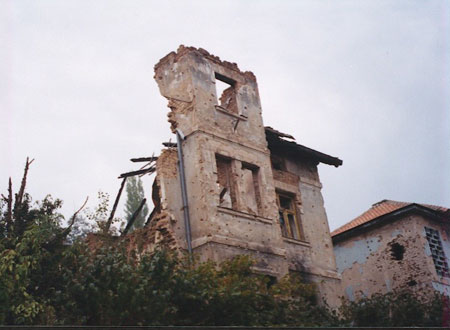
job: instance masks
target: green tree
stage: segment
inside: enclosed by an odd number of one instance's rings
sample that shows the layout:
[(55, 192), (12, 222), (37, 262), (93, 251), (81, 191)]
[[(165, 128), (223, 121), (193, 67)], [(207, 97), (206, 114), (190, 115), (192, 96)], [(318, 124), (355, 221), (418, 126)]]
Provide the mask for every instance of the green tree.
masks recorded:
[[(126, 190), (127, 194), (127, 198), (125, 206), (125, 217), (128, 222), (134, 213), (139, 207), (141, 203), (144, 198), (144, 191), (142, 181), (140, 178), (134, 176), (127, 179)], [(132, 230), (143, 227), (145, 223), (147, 215), (149, 210), (146, 202), (141, 211), (137, 216), (135, 220), (131, 229)]]
[(0, 322), (8, 324), (32, 324), (36, 322), (47, 323), (53, 314), (53, 307), (49, 305), (47, 299), (48, 289), (59, 286), (57, 260), (60, 255), (59, 251), (64, 248), (64, 242), (69, 230), (61, 228), (60, 224), (64, 217), (58, 211), (62, 204), (60, 200), (53, 200), (49, 195), (42, 202), (37, 202), (33, 205), (31, 196), (25, 192), (26, 183), (29, 166), (32, 162), (27, 159), (25, 169), (20, 188), (13, 196), (11, 179), (10, 178), (7, 196), (2, 195), (3, 201), (0, 206)]

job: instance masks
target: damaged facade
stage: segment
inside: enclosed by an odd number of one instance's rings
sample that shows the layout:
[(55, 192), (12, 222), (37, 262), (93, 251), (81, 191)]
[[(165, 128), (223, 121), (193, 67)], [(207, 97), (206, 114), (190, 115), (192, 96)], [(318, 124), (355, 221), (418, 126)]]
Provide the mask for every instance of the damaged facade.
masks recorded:
[(450, 296), (450, 279), (449, 266), (450, 246), (450, 209), (436, 206), (385, 200), (373, 205), (369, 210), (345, 225), (335, 230), (332, 234), (338, 271), (342, 277), (343, 295), (352, 301), (359, 296), (369, 296), (375, 293), (384, 293), (397, 289), (408, 288), (420, 294), (434, 293), (435, 290)]
[[(154, 210), (146, 226), (141, 232), (149, 249), (162, 244), (178, 250), (191, 250), (201, 260), (212, 260), (219, 262), (236, 255), (249, 254), (256, 259), (255, 271), (278, 278), (290, 272), (299, 272), (307, 279), (317, 283), (322, 296), (332, 306), (338, 303), (337, 289), (339, 281), (317, 168), (318, 164), (322, 163), (338, 167), (342, 164), (341, 160), (297, 144), (292, 137), (263, 125), (260, 101), (256, 79), (252, 72), (241, 72), (236, 64), (223, 61), (203, 50), (181, 46), (178, 50), (167, 55), (155, 66), (155, 79), (163, 96), (168, 99), (169, 115), (172, 132), (176, 133), (181, 144), (168, 144), (156, 161), (156, 176), (153, 190)], [(184, 208), (182, 181), (184, 180), (187, 204)], [(178, 165), (180, 151), (183, 156), (183, 164)]]

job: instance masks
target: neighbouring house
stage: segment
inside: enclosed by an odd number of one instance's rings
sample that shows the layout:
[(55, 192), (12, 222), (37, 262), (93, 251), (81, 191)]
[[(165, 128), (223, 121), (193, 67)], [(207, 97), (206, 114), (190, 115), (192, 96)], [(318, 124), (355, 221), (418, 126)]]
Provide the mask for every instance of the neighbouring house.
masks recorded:
[(353, 220), (332, 232), (332, 236), (338, 271), (342, 278), (343, 295), (352, 301), (360, 295), (369, 296), (375, 293), (385, 293), (396, 289), (409, 288), (419, 294), (428, 294), (436, 290), (450, 296), (450, 277), (449, 266), (450, 246), (450, 209), (439, 206), (384, 200), (375, 204), (368, 210)]
[(165, 245), (177, 250), (190, 251), (201, 260), (222, 261), (235, 255), (248, 254), (256, 259), (254, 270), (277, 279), (289, 272), (299, 272), (306, 279), (317, 284), (321, 295), (332, 307), (337, 305), (340, 279), (336, 269), (335, 260), (317, 167), (321, 163), (337, 167), (343, 164), (341, 160), (298, 144), (293, 137), (263, 125), (261, 106), (256, 79), (252, 72), (241, 72), (236, 64), (223, 61), (202, 49), (180, 46), (177, 52), (172, 52), (160, 60), (155, 67), (155, 79), (163, 96), (168, 99), (169, 117), (172, 131), (177, 137), (177, 143), (168, 143), (156, 161), (155, 169), (156, 175), (152, 196), (155, 208), (141, 233), (145, 239), (145, 245), (150, 250), (160, 245)]

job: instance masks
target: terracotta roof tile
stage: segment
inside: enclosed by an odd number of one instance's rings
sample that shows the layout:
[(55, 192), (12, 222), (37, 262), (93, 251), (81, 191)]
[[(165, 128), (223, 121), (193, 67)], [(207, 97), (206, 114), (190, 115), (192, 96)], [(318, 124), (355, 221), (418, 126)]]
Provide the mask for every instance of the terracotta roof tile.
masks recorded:
[[(374, 219), (386, 214), (393, 212), (401, 208), (414, 204), (414, 203), (401, 202), (389, 200), (383, 200), (379, 202), (374, 204), (373, 204), (371, 208), (363, 213), (359, 216), (346, 224), (338, 228), (331, 233), (331, 236), (335, 236), (346, 231), (363, 224), (369, 222)], [(433, 205), (425, 204), (417, 204), (440, 212), (449, 212), (448, 208)]]

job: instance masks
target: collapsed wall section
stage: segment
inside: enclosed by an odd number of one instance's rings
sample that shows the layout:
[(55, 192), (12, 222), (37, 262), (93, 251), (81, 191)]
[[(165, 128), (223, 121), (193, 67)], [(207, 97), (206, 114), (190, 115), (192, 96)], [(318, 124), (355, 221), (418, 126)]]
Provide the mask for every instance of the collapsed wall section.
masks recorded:
[(182, 212), (179, 207), (181, 203), (177, 165), (178, 160), (176, 148), (169, 148), (162, 151), (156, 162), (156, 170), (157, 174), (154, 181), (152, 189), (152, 199), (154, 204), (154, 208), (147, 221), (146, 225), (142, 228), (136, 230), (124, 237), (130, 250), (133, 249), (140, 252), (152, 252), (158, 248), (165, 248), (177, 252), (181, 252), (186, 249), (184, 228), (179, 220), (182, 219)]
[[(161, 94), (168, 99), (168, 106), (171, 110), (168, 115), (172, 131), (181, 127), (185, 136), (197, 131), (207, 132), (231, 141), (250, 144), (256, 149), (267, 151), (267, 147), (261, 113), (261, 108), (256, 79), (252, 72), (241, 72), (236, 64), (223, 61), (202, 49), (180, 46), (176, 53), (172, 52), (159, 61), (155, 66), (155, 79), (158, 84)], [(225, 89), (221, 90), (221, 84), (225, 84)]]

